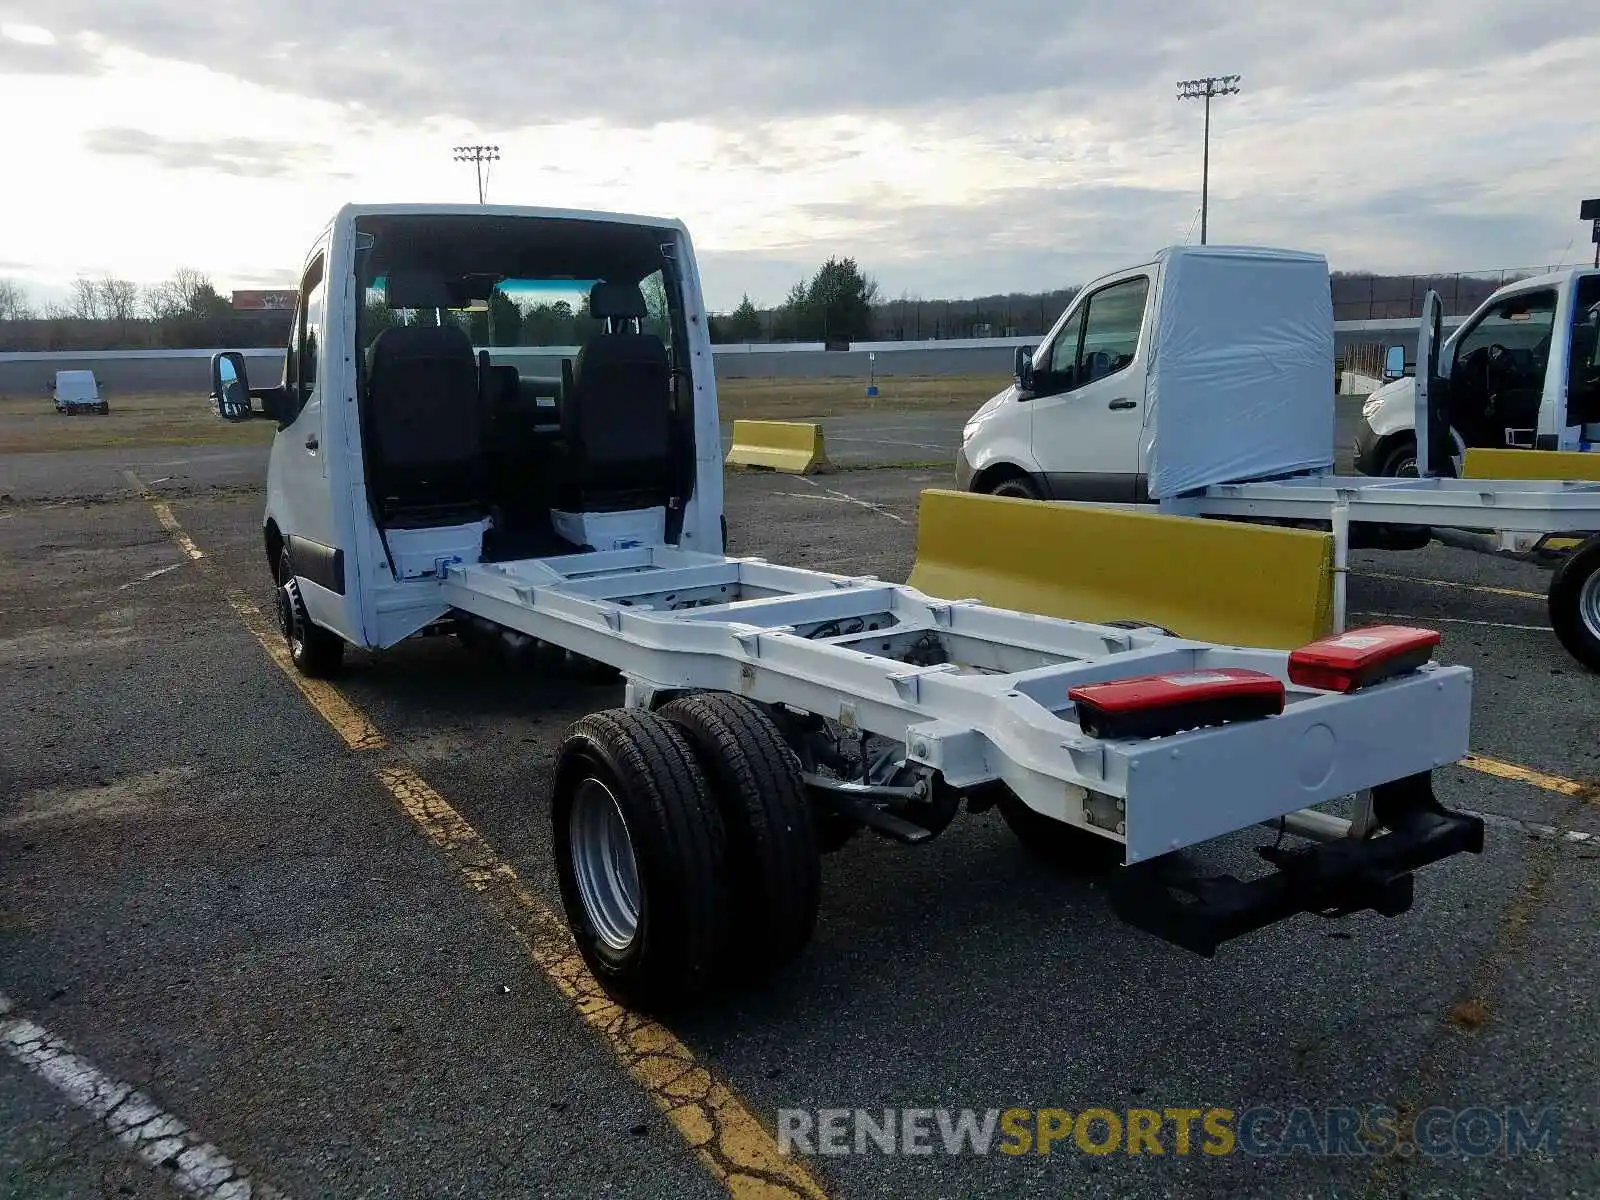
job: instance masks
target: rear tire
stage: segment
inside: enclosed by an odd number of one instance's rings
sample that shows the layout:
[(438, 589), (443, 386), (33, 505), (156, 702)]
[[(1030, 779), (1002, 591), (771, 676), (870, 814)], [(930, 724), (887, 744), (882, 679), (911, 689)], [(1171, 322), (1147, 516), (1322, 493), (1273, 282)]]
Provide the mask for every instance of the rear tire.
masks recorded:
[(646, 711), (613, 709), (585, 716), (570, 729), (558, 752), (552, 798), (554, 851), (562, 903), (581, 956), (603, 989), (622, 1005), (645, 1011), (670, 1010), (707, 989), (728, 945), (729, 921), (727, 836), (717, 806), (690, 744), (672, 721)]
[(995, 803), (1002, 817), (1028, 853), (1043, 862), (1074, 875), (1095, 876), (1107, 874), (1123, 864), (1124, 848), (1122, 843), (1037, 813), (1007, 789), (999, 794)]
[(1552, 626), (1562, 645), (1573, 657), (1590, 670), (1600, 672), (1600, 537), (1591, 537), (1562, 563), (1553, 576), (1548, 596), (1548, 611)]
[(815, 926), (820, 896), (820, 853), (812, 808), (801, 774), (800, 764), (770, 717), (752, 701), (727, 693), (708, 692), (675, 699), (658, 711), (683, 731), (710, 783), (727, 833), (732, 924), (729, 966), (754, 978), (794, 961), (808, 944)]
[(287, 547), (280, 553), (276, 599), (278, 623), (288, 645), (291, 660), (299, 673), (312, 678), (328, 678), (338, 673), (343, 663), (345, 643), (341, 637), (313, 623), (310, 619), (296, 581)]

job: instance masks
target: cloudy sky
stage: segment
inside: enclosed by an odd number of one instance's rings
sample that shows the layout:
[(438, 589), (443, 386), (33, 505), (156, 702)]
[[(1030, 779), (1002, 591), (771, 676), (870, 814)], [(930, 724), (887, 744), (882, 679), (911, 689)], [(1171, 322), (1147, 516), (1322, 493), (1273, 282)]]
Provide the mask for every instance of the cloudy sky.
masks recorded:
[(206, 269), (222, 288), (288, 284), (308, 243), (339, 202), (475, 199), (471, 167), (451, 161), (456, 142), (498, 143), (489, 196), (494, 201), (680, 215), (691, 226), (712, 307), (731, 308), (743, 291), (768, 304), (829, 254), (853, 254), (891, 296), (951, 297), (1058, 287), (1198, 235), (1201, 105), (1175, 100), (1176, 79), (1240, 73), (1244, 90), (1214, 107), (1210, 239), (1318, 249), (1338, 267), (1410, 271), (1512, 267), (1588, 257), (1588, 231), (1575, 219), (1580, 199), (1600, 193), (1600, 21), (1572, 0), (987, 0), (983, 3), (829, 0), (768, 7), (743, 0), (477, 0), (468, 6), (396, 0), (233, 0), (0, 0), (0, 272), (47, 299), (82, 272), (156, 281), (181, 264)]

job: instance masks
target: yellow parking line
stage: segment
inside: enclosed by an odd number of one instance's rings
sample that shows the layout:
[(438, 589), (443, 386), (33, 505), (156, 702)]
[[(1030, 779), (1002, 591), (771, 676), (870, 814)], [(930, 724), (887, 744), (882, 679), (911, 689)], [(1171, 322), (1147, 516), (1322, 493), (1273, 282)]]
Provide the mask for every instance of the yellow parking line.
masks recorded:
[(377, 776), (431, 842), (440, 849), (466, 882), (496, 913), (588, 1025), (606, 1041), (631, 1076), (644, 1088), (698, 1157), (703, 1167), (735, 1197), (768, 1200), (792, 1197), (822, 1198), (826, 1193), (795, 1159), (781, 1155), (774, 1139), (725, 1083), (697, 1061), (690, 1049), (662, 1025), (619, 1006), (604, 993), (583, 962), (561, 917), (524, 885), (512, 867), (498, 857), (472, 826), (409, 767), (395, 764), (378, 769)]
[(1352, 571), (1351, 574), (1359, 577), (1419, 584), (1428, 586), (1443, 587), (1484, 594), (1541, 600), (1548, 599), (1544, 593), (1485, 585), (1471, 584), (1454, 581), (1414, 577), (1400, 574), (1372, 571)]
[(1522, 783), (1577, 799), (1600, 800), (1600, 786), (1545, 773), (1524, 766), (1470, 753), (1459, 765), (1493, 776)]
[[(631, 1077), (643, 1088), (693, 1151), (704, 1169), (738, 1200), (824, 1200), (826, 1192), (800, 1160), (781, 1154), (774, 1137), (725, 1082), (697, 1061), (692, 1051), (665, 1026), (619, 1006), (604, 993), (583, 962), (560, 915), (526, 887), (511, 865), (496, 855), (488, 841), (408, 765), (391, 761), (375, 768), (375, 776), (434, 847), (441, 852), (473, 892), (491, 908), (582, 1019), (607, 1043)], [(220, 580), (231, 607), (272, 660), (289, 676), (319, 715), (355, 750), (385, 750), (387, 742), (356, 705), (331, 683), (304, 678), (296, 671), (276, 629), (247, 598)], [(127, 478), (156, 510), (157, 518), (191, 559), (204, 558), (166, 505), (154, 499), (130, 471)]]

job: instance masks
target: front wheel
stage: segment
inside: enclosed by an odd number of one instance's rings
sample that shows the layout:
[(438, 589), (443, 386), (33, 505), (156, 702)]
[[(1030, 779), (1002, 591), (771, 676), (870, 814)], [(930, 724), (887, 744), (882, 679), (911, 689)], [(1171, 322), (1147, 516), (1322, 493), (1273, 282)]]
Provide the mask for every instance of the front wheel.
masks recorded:
[(1384, 477), (1398, 477), (1411, 478), (1418, 477), (1418, 455), (1415, 441), (1407, 438), (1386, 453), (1378, 474)]
[(1553, 629), (1564, 648), (1577, 660), (1591, 670), (1600, 671), (1600, 537), (1591, 537), (1558, 568), (1552, 580), (1548, 598), (1548, 611)]
[(342, 666), (345, 644), (340, 636), (312, 623), (294, 575), (287, 547), (280, 554), (275, 602), (279, 627), (288, 645), (291, 660), (299, 673), (312, 678), (325, 678), (336, 674)]
[(1035, 500), (1040, 500), (1044, 498), (1037, 485), (1027, 475), (1014, 475), (994, 484), (987, 489), (989, 495)]

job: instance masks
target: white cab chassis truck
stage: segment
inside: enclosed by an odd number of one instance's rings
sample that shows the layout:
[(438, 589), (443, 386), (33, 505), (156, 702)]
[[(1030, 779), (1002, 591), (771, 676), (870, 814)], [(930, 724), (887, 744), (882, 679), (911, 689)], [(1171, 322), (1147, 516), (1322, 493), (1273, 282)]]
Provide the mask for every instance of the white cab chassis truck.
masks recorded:
[[(1111, 870), (1114, 910), (1131, 924), (1199, 953), (1294, 914), (1403, 913), (1419, 866), (1483, 847), (1483, 823), (1438, 803), (1430, 773), (1467, 752), (1471, 673), (1430, 661), (1436, 634), (1408, 629), (1286, 653), (1192, 642), (1147, 627), (1083, 624), (928, 596), (906, 586), (725, 556), (720, 435), (706, 314), (690, 236), (677, 220), (536, 208), (394, 205), (341, 208), (307, 254), (283, 379), (253, 388), (235, 351), (213, 359), (214, 404), (223, 419), (275, 421), (262, 537), (283, 633), (300, 672), (333, 674), (349, 645), (380, 651), (415, 635), (443, 632), (554, 662), (603, 665), (626, 680), (624, 706), (583, 717), (565, 736), (554, 768), (550, 808), (561, 898), (580, 951), (602, 985), (624, 1003), (652, 1008), (683, 1002), (710, 983), (775, 969), (802, 952), (816, 920), (821, 854), (864, 828), (909, 845), (939, 835), (959, 813), (996, 807), (1029, 850), (1075, 869)], [(1193, 848), (1244, 829), (1262, 836), (1263, 870), (1244, 879), (1205, 871)], [(497, 362), (494, 347), (521, 341), (515, 366)]]

